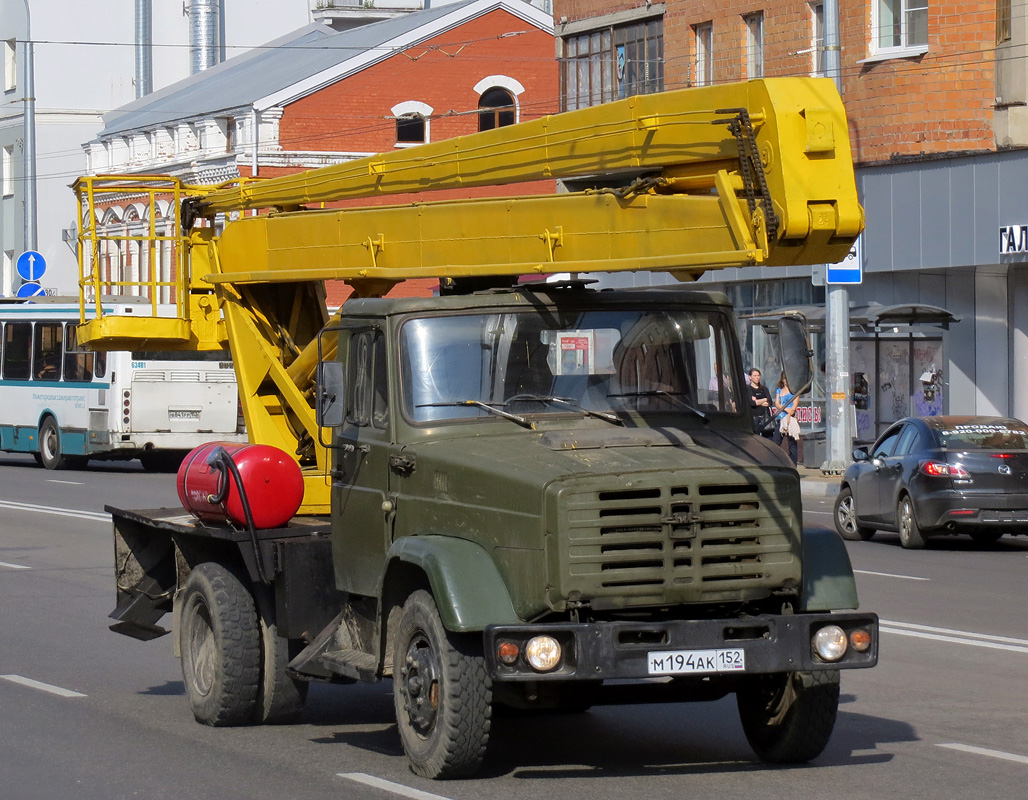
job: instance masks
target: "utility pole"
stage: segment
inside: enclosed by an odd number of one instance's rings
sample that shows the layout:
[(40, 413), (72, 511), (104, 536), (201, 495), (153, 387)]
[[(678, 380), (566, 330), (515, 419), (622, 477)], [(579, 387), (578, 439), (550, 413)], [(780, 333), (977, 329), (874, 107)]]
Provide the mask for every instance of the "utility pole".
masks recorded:
[(37, 251), (36, 173), (35, 114), (34, 79), (34, 62), (33, 43), (31, 35), (30, 13), (28, 0), (23, 0), (25, 8), (25, 29), (24, 58), (25, 92), (23, 100), (24, 108), (24, 143), (23, 147), (25, 188), (24, 193), (24, 250), (29, 251)]
[[(849, 300), (847, 286), (838, 284), (826, 284), (826, 364), (827, 460), (821, 467), (822, 473), (835, 474), (843, 473), (849, 462), (853, 436), (850, 427), (850, 396), (852, 390), (850, 372)], [(842, 90), (838, 0), (824, 0), (823, 11), (825, 61), (826, 75), (833, 78), (841, 94)]]

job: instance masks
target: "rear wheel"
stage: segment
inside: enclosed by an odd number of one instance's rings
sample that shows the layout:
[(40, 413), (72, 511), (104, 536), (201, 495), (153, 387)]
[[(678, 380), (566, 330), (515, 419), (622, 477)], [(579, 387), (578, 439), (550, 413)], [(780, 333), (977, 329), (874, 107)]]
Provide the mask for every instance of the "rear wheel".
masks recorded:
[(867, 541), (875, 535), (875, 529), (859, 525), (857, 521), (855, 505), (851, 489), (847, 487), (843, 487), (836, 498), (833, 515), (836, 529), (843, 539), (854, 541)]
[(970, 531), (970, 536), (975, 543), (981, 546), (985, 546), (995, 544), (1003, 535), (1003, 531), (983, 530)]
[(444, 627), (431, 594), (420, 589), (411, 594), (402, 608), (394, 640), (393, 667), (395, 711), (402, 744), (415, 774), (432, 779), (470, 776), (478, 769), (485, 752), (491, 724), (491, 684), (485, 667), (480, 638), (449, 633)]
[(909, 495), (904, 495), (899, 502), (897, 512), (897, 519), (901, 546), (907, 549), (924, 549), (926, 545), (926, 540), (917, 522), (912, 502)]
[(737, 703), (744, 732), (755, 753), (764, 761), (771, 763), (799, 763), (811, 760), (821, 753), (829, 740), (835, 724), (839, 701), (840, 681), (837, 669), (823, 671), (782, 673), (753, 676), (737, 693)]
[(195, 567), (190, 574), (183, 591), (179, 638), (184, 685), (196, 721), (212, 726), (248, 725), (255, 718), (261, 665), (261, 643), (257, 617), (252, 596), (238, 578), (222, 565), (208, 561)]

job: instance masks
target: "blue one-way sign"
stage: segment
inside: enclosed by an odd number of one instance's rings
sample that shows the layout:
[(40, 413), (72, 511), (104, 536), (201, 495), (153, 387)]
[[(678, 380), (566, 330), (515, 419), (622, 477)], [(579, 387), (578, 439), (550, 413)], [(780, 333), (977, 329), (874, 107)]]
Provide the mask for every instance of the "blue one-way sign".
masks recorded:
[(24, 281), (36, 281), (44, 275), (46, 268), (46, 263), (44, 258), (39, 252), (30, 250), (22, 253), (17, 260), (17, 271)]

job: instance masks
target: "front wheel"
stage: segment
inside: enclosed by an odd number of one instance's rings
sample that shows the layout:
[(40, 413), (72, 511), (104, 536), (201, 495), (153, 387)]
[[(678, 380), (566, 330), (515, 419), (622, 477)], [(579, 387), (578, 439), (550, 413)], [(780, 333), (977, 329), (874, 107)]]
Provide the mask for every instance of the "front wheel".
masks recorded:
[(901, 547), (908, 549), (924, 549), (926, 545), (926, 540), (917, 522), (912, 502), (909, 495), (904, 495), (899, 502), (897, 512), (897, 518)]
[(783, 673), (754, 676), (737, 693), (737, 703), (743, 728), (747, 739), (754, 751), (763, 761), (771, 763), (802, 763), (817, 757), (827, 745), (834, 727), (839, 703), (840, 679), (838, 670)]
[(220, 727), (249, 724), (255, 719), (261, 667), (261, 638), (253, 597), (237, 577), (222, 565), (207, 561), (195, 567), (189, 575), (183, 591), (179, 638), (184, 685), (195, 719), (203, 724)]
[(875, 529), (862, 526), (858, 523), (852, 491), (849, 487), (843, 487), (836, 498), (833, 515), (836, 529), (843, 539), (854, 541), (867, 541), (875, 535)]
[(37, 461), (48, 470), (58, 470), (84, 467), (88, 459), (84, 456), (77, 456), (67, 455), (62, 452), (61, 439), (59, 427), (53, 417), (47, 417), (40, 427), (38, 437), (38, 450)]
[(411, 594), (401, 610), (394, 639), (393, 668), (395, 712), (402, 743), (414, 773), (430, 779), (464, 777), (475, 773), (484, 757), (491, 724), (491, 683), (486, 671), (480, 639), (446, 632), (431, 594), (419, 589)]

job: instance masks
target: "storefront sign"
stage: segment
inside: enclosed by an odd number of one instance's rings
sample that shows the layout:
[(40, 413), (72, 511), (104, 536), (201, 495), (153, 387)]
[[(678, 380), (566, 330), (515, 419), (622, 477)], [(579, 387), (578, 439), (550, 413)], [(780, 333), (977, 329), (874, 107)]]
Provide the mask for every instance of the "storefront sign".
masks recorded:
[(1002, 254), (1028, 252), (1028, 225), (1016, 225), (1014, 226), (1001, 226), (999, 229), (999, 253)]

